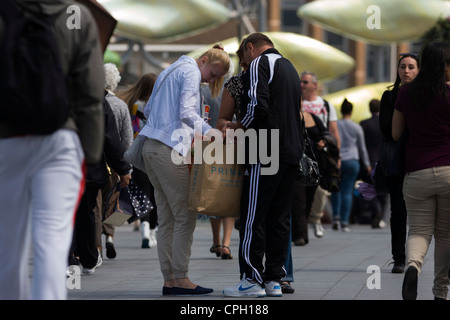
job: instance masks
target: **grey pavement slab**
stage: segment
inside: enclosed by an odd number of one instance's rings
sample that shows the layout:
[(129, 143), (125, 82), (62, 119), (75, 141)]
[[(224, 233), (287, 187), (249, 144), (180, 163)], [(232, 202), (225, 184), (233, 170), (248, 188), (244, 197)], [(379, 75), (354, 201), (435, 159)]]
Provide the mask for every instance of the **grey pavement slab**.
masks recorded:
[[(306, 246), (292, 246), (295, 294), (285, 294), (281, 297), (246, 299), (245, 301), (255, 300), (259, 303), (271, 301), (304, 300), (401, 300), (401, 288), (404, 274), (391, 274), (390, 232), (389, 225), (382, 229), (373, 229), (368, 225), (351, 225), (351, 232), (333, 231), (329, 225), (325, 225), (325, 234), (323, 238), (316, 238), (310, 229), (309, 242)], [(157, 252), (156, 248), (142, 249), (140, 232), (134, 231), (132, 225), (117, 226), (114, 242), (117, 253), (116, 259), (109, 259), (104, 256), (102, 265), (91, 275), (80, 275), (80, 289), (69, 289), (69, 300), (143, 300), (192, 302), (197, 301), (219, 301), (226, 303), (234, 301), (222, 295), (223, 288), (239, 283), (238, 252), (238, 230), (233, 230), (231, 248), (234, 260), (223, 260), (210, 253), (209, 249), (212, 244), (212, 235), (209, 220), (198, 220), (193, 241), (189, 276), (192, 281), (202, 286), (215, 289), (212, 294), (199, 297), (179, 297), (162, 295), (163, 280), (160, 272)], [(433, 266), (434, 241), (432, 242), (419, 278), (418, 300), (432, 300)], [(379, 267), (379, 274), (368, 271), (369, 266)]]

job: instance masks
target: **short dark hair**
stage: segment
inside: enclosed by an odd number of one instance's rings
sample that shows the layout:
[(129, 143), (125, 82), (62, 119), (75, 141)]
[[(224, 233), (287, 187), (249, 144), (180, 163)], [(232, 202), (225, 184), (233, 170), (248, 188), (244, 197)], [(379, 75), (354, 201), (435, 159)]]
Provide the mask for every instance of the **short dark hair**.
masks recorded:
[(241, 43), (237, 51), (236, 52), (237, 57), (238, 55), (239, 61), (240, 62), (241, 62), (244, 56), (243, 55), (244, 48), (246, 39), (245, 37), (241, 42)]
[(369, 103), (369, 108), (371, 113), (376, 113), (380, 112), (380, 100), (376, 99), (372, 99)]
[(244, 48), (246, 47), (248, 43), (252, 43), (255, 47), (258, 47), (264, 45), (268, 45), (272, 47), (274, 47), (274, 45), (273, 43), (268, 36), (265, 35), (257, 32), (258, 33), (253, 33), (248, 36), (244, 41)]
[(341, 111), (342, 115), (348, 115), (352, 113), (353, 108), (353, 104), (350, 102), (345, 98), (343, 102), (341, 107)]

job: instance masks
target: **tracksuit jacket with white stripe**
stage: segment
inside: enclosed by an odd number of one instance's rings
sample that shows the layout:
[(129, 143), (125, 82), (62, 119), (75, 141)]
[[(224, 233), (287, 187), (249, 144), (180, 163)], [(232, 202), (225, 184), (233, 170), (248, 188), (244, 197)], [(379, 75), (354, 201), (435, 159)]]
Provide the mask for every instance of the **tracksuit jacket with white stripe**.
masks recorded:
[(294, 164), (298, 164), (302, 155), (302, 126), (300, 117), (301, 97), (301, 89), (300, 80), (297, 72), (289, 60), (285, 59), (276, 49), (272, 48), (264, 52), (252, 62), (244, 77), (244, 92), (241, 99), (241, 110), (242, 118), (241, 122), (244, 127), (256, 129), (279, 129), (280, 139), (280, 162), (285, 162)]

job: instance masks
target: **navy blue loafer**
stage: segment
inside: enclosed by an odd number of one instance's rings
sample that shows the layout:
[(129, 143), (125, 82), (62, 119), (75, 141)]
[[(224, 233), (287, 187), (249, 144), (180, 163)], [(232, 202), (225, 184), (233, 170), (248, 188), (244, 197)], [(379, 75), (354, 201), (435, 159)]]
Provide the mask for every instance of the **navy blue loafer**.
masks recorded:
[(173, 288), (171, 287), (167, 287), (163, 286), (162, 293), (164, 295), (172, 295), (173, 293)]
[(194, 289), (189, 289), (178, 287), (173, 287), (173, 294), (176, 295), (180, 296), (185, 295), (183, 296), (194, 295), (201, 295), (208, 294), (213, 292), (213, 289), (207, 288), (202, 287), (197, 285)]

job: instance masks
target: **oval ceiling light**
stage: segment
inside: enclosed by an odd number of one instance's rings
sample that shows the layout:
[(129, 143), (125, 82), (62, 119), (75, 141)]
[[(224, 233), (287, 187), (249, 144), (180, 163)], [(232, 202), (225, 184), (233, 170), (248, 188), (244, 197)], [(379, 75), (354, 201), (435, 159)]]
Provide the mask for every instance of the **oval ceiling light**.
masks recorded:
[(98, 0), (111, 14), (118, 22), (116, 29), (117, 34), (124, 36), (133, 40), (144, 41), (150, 40), (157, 41), (171, 41), (194, 35), (226, 22), (229, 18), (230, 12), (226, 7), (216, 1), (208, 0), (128, 0)]
[(394, 83), (390, 82), (383, 82), (379, 83), (358, 86), (331, 93), (323, 96), (323, 99), (328, 100), (335, 108), (339, 119), (343, 117), (340, 111), (342, 103), (346, 97), (353, 105), (352, 120), (358, 123), (363, 120), (370, 118), (372, 116), (369, 110), (369, 104), (370, 100), (375, 99), (381, 100), (382, 94)]
[[(303, 71), (311, 71), (316, 74), (320, 82), (327, 82), (347, 73), (354, 67), (355, 62), (353, 58), (339, 50), (329, 45), (309, 37), (293, 33), (283, 32), (264, 32), (272, 41), (279, 52), (293, 64), (299, 74)], [(225, 51), (234, 56), (233, 61), (237, 67), (238, 61), (234, 53), (238, 50), (240, 42), (236, 36), (219, 42), (223, 45)], [(196, 58), (214, 45), (212, 44), (191, 52), (187, 55)]]
[(297, 11), (299, 17), (317, 24), (328, 30), (352, 39), (377, 44), (385, 44), (389, 43), (416, 40), (437, 23), (438, 18), (450, 16), (450, 2), (441, 0), (318, 0), (299, 7)]

